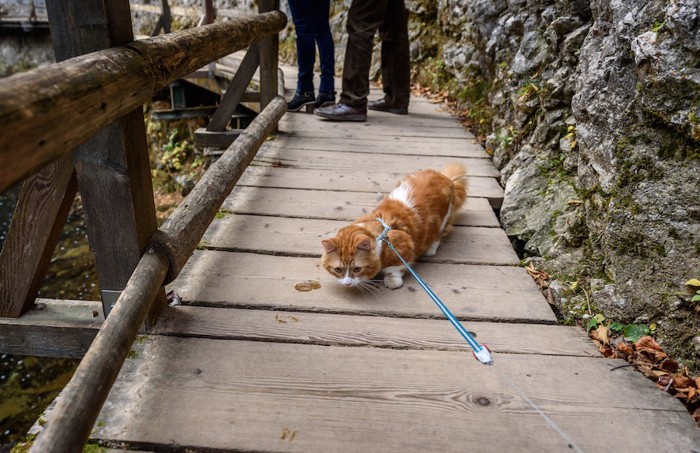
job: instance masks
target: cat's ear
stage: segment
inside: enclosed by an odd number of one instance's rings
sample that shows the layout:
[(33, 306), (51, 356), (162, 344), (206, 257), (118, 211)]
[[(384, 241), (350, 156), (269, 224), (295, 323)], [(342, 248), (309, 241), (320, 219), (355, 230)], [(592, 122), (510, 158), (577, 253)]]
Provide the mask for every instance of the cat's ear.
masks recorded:
[(324, 248), (327, 253), (329, 253), (333, 252), (337, 250), (336, 242), (332, 239), (329, 240), (322, 240), (322, 243)]
[(362, 241), (358, 243), (356, 247), (358, 249), (356, 250), (370, 251), (371, 249), (371, 241), (369, 237), (365, 237)]

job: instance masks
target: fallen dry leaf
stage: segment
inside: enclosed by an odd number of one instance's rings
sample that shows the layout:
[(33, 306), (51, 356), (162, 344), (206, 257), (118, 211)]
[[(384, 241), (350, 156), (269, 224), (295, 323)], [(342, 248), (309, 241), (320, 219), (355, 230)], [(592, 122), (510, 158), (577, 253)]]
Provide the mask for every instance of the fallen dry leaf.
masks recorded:
[(605, 326), (601, 325), (595, 330), (591, 332), (591, 337), (598, 340), (604, 345), (610, 345), (610, 340), (609, 336), (610, 330)]

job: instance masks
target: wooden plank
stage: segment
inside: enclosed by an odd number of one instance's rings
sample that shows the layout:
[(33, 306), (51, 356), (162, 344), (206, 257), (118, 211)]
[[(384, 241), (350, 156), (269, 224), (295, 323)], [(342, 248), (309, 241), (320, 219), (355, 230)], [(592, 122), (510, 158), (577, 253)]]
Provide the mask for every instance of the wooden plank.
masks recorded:
[(47, 357), (58, 357), (79, 358), (83, 356), (94, 339), (104, 319), (100, 302), (38, 299), (35, 305), (19, 319), (0, 319), (0, 353), (31, 355)]
[[(388, 117), (382, 116), (383, 121), (378, 118), (368, 122), (354, 123), (331, 121), (325, 121), (317, 117), (318, 121), (286, 121), (280, 123), (280, 130), (286, 133), (302, 133), (311, 131), (337, 137), (379, 135), (410, 137), (428, 137), (437, 139), (446, 138), (454, 138), (468, 140), (474, 139), (472, 134), (464, 128), (446, 127), (437, 127), (426, 122), (425, 125), (413, 124), (410, 120), (410, 115), (404, 120), (388, 121)], [(403, 118), (403, 116), (391, 115), (396, 118)], [(297, 118), (289, 116), (286, 118)]]
[[(88, 239), (95, 258), (100, 289), (119, 291), (123, 289), (157, 227), (143, 113), (140, 107), (98, 132), (75, 150), (74, 155), (78, 184), (87, 218)], [(128, 0), (113, 1), (107, 8), (101, 0), (91, 0), (87, 6), (82, 2), (66, 2), (49, 5), (48, 10), (53, 34), (57, 39), (57, 52), (64, 58), (96, 51), (134, 41)], [(159, 305), (165, 301), (163, 292)], [(154, 309), (153, 318), (158, 311)]]
[[(403, 130), (405, 128), (415, 128), (415, 132), (408, 135), (414, 135), (434, 137), (444, 137), (475, 138), (472, 134), (455, 118), (446, 113), (420, 111), (421, 113), (414, 111), (420, 107), (414, 106), (410, 115), (397, 115), (385, 112), (375, 112), (370, 110), (367, 114), (372, 115), (370, 122), (352, 126), (337, 122), (325, 121), (319, 117), (310, 118), (295, 114), (286, 115), (280, 122), (281, 129), (287, 131), (309, 131), (313, 130), (334, 131), (341, 133), (346, 133), (357, 128), (362, 129), (362, 134), (354, 135), (375, 135), (380, 136), (389, 129)], [(415, 133), (419, 131), (426, 131), (426, 135)], [(389, 135), (405, 135), (395, 132)]]
[[(186, 306), (166, 307), (151, 333), (160, 335), (189, 336), (208, 338), (312, 344), (331, 346), (362, 346), (401, 349), (427, 349), (471, 352), (470, 347), (447, 320), (392, 318), (377, 316), (359, 316), (348, 314), (310, 313), (306, 312), (211, 308)], [(486, 343), (491, 351), (498, 353), (557, 355), (588, 357), (601, 357), (599, 353), (582, 328), (562, 326), (481, 322), (466, 322), (465, 327), (481, 342)]]
[[(405, 173), (388, 171), (381, 169), (355, 169), (356, 167), (344, 170), (341, 175), (338, 172), (308, 169), (292, 169), (281, 167), (259, 166), (250, 166), (241, 178), (238, 184), (246, 186), (270, 187), (296, 189), (311, 189), (322, 190), (331, 188), (337, 191), (345, 191), (379, 193), (387, 194), (395, 187), (396, 183), (405, 177)], [(493, 207), (498, 208), (502, 203), (503, 189), (494, 178), (484, 177), (472, 177), (469, 181), (470, 197), (487, 198)]]
[[(369, 153), (364, 154), (296, 149), (284, 149), (263, 147), (255, 159), (259, 164), (280, 165), (285, 167), (326, 170), (332, 170), (337, 174), (342, 174), (348, 169), (365, 166), (360, 164), (365, 162), (367, 166), (404, 174), (412, 173), (422, 169), (429, 169), (442, 170), (447, 163), (458, 162), (464, 165), (470, 177), (490, 177), (497, 178), (501, 175), (489, 158), (462, 158), (433, 156), (403, 155), (401, 147), (397, 144), (390, 147), (392, 154), (380, 154), (376, 155)], [(349, 141), (348, 146), (353, 142)]]
[[(206, 129), (208, 132), (217, 131), (224, 131), (231, 119), (232, 114), (239, 103), (243, 94), (246, 90), (259, 64), (259, 47), (256, 42), (250, 46), (220, 102)], [(224, 146), (226, 147), (230, 146), (230, 143)]]
[(377, 154), (394, 154), (397, 145), (403, 155), (419, 155), (434, 156), (487, 158), (488, 156), (481, 146), (474, 140), (444, 138), (437, 140), (433, 138), (417, 137), (408, 138), (397, 136), (386, 137), (382, 136), (369, 138), (365, 136), (356, 136), (336, 137), (318, 132), (305, 132), (283, 133), (278, 131), (276, 139), (266, 143), (265, 148), (298, 149), (328, 151), (340, 151), (349, 153), (358, 152)]
[[(202, 305), (336, 313), (375, 314), (403, 317), (438, 318), (443, 316), (411, 276), (406, 277), (403, 288), (389, 291), (381, 285), (373, 292), (343, 287), (321, 267), (317, 258), (302, 258), (204, 250), (195, 252), (178, 278), (168, 286), (187, 302)], [(496, 321), (554, 323), (557, 319), (529, 275), (521, 268), (498, 266), (455, 265), (420, 263), (415, 268), (432, 289), (458, 318)], [(310, 292), (301, 290), (318, 287)]]
[[(254, 251), (259, 253), (302, 256), (320, 256), (322, 252), (320, 241), (325, 238), (334, 237), (337, 230), (349, 223), (331, 220), (239, 215), (224, 215), (223, 218), (215, 219), (205, 234), (200, 245), (209, 248), (239, 251)], [(435, 257), (422, 257), (420, 261), (477, 264), (518, 265), (519, 261), (504, 231), (500, 229), (476, 227), (461, 227), (457, 226), (442, 242)]]
[[(278, 66), (279, 44), (279, 36), (277, 34), (270, 36), (266, 36), (259, 41), (259, 57), (260, 91), (260, 110), (264, 109), (278, 94), (283, 94), (280, 90), (278, 82)], [(258, 5), (259, 14), (279, 10), (279, 0), (259, 0)]]
[[(357, 192), (315, 191), (303, 190), (237, 186), (223, 204), (221, 209), (239, 214), (245, 214), (322, 219), (350, 221), (372, 210), (385, 195)], [(467, 226), (501, 227), (493, 210), (486, 199), (480, 198), (468, 198), (467, 202), (456, 218), (456, 225)]]
[(243, 131), (242, 129), (234, 129), (223, 131), (209, 131), (204, 128), (198, 128), (195, 132), (194, 139), (195, 145), (201, 147), (208, 147), (227, 148), (232, 144), (234, 140), (240, 136)]
[(44, 278), (77, 191), (77, 183), (73, 170), (73, 158), (69, 155), (58, 159), (27, 179), (22, 186), (11, 224), (0, 255), (0, 279), (3, 283), (0, 287), (0, 317), (18, 317), (32, 306)]
[(187, 446), (192, 449), (237, 451), (346, 452), (390, 451), (395, 452), (510, 452), (570, 451), (569, 441), (552, 428), (519, 394), (525, 393), (582, 451), (607, 451), (611, 445), (622, 445), (628, 451), (649, 451), (661, 445), (668, 451), (691, 451), (700, 443), (700, 432), (681, 404), (631, 368), (611, 369), (625, 361), (593, 358), (494, 354), (495, 366), (484, 366), (461, 352), (356, 348), (166, 337), (154, 337), (137, 346), (133, 358), (128, 360), (100, 417), (92, 438), (99, 440), (117, 440), (129, 445)]

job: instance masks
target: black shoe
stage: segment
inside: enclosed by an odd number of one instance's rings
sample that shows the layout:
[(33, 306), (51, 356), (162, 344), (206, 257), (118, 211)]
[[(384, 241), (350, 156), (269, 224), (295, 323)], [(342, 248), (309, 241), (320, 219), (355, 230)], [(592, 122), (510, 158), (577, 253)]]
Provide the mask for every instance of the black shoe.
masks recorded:
[(376, 101), (369, 103), (368, 108), (371, 110), (386, 112), (401, 115), (406, 115), (408, 112), (408, 106), (395, 106), (387, 103), (385, 99), (381, 99)]
[(363, 122), (367, 120), (367, 109), (365, 106), (361, 107), (354, 107), (342, 103), (338, 103), (327, 107), (323, 107), (315, 110), (314, 113), (319, 116), (326, 119), (336, 121), (348, 121)]
[(307, 110), (314, 105), (315, 101), (313, 92), (308, 92), (304, 93), (296, 92), (293, 98), (287, 104), (287, 110), (291, 112), (297, 112), (306, 106)]
[(319, 94), (316, 98), (314, 104), (315, 108), (324, 107), (331, 105), (335, 103), (335, 92), (319, 92)]

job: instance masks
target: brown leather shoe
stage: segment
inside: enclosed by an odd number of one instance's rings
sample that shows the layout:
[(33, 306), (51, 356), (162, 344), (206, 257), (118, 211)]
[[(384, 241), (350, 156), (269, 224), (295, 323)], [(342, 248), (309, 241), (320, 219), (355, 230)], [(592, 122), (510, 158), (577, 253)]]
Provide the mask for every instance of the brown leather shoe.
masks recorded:
[(381, 99), (376, 101), (369, 103), (368, 108), (371, 110), (386, 112), (401, 115), (405, 115), (409, 112), (407, 106), (396, 106), (388, 104), (385, 99)]
[(334, 121), (347, 121), (362, 122), (367, 121), (367, 107), (354, 107), (343, 103), (339, 103), (326, 107), (314, 109), (314, 113), (322, 118)]

